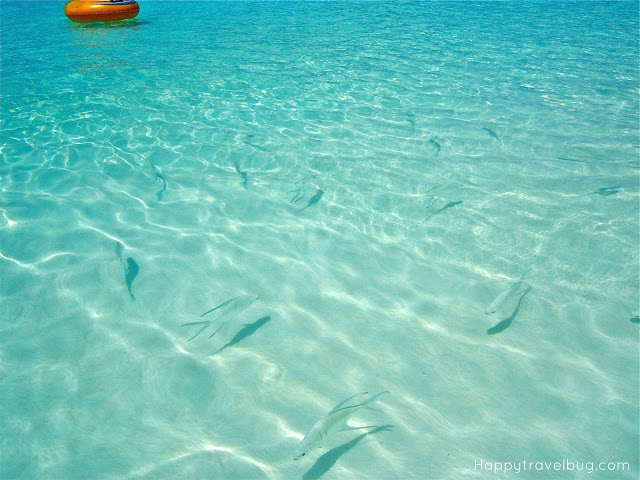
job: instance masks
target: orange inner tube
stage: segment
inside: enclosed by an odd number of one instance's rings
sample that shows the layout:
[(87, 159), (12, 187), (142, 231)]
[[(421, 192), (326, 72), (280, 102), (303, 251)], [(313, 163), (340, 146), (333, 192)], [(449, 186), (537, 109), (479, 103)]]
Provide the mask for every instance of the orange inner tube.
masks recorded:
[(65, 13), (68, 18), (74, 22), (80, 23), (99, 22), (111, 22), (134, 18), (138, 15), (140, 8), (138, 4), (135, 0), (120, 0), (116, 1), (102, 0), (72, 0), (65, 6)]

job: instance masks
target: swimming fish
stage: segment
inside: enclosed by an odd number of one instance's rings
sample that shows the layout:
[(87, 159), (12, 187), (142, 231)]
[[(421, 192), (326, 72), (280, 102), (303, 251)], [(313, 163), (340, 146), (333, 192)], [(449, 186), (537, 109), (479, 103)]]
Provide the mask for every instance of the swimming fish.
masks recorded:
[(305, 436), (296, 450), (294, 456), (294, 460), (298, 460), (306, 455), (306, 453), (315, 448), (319, 448), (324, 439), (330, 435), (339, 431), (355, 430), (365, 428), (370, 428), (375, 426), (354, 427), (347, 424), (348, 417), (363, 407), (370, 408), (368, 405), (378, 400), (383, 396), (389, 393), (388, 391), (383, 391), (358, 404), (350, 406), (343, 406), (348, 402), (354, 398), (367, 393), (367, 391), (353, 396), (340, 403), (325, 416), (317, 422)]
[(202, 328), (195, 333), (188, 341), (191, 341), (216, 321), (224, 318), (224, 320), (213, 334), (209, 338), (213, 337), (230, 319), (253, 304), (258, 299), (258, 295), (241, 295), (228, 300), (214, 308), (202, 314), (201, 317), (202, 317), (216, 310), (220, 310), (217, 316), (213, 320), (209, 321), (190, 322), (182, 325), (183, 326), (196, 325), (202, 325)]
[(489, 315), (495, 313), (502, 303), (523, 281), (525, 276), (531, 269), (531, 264), (525, 270), (519, 279), (498, 295), (485, 310), (485, 314)]
[(132, 284), (139, 272), (139, 266), (132, 257), (127, 257), (127, 267), (126, 271), (125, 282), (127, 286), (132, 299), (132, 301), (137, 301), (136, 300), (132, 292)]
[(267, 149), (261, 146), (257, 145), (254, 143), (249, 142), (245, 142), (245, 144), (250, 146), (256, 149), (263, 151), (268, 151)]
[(483, 127), (482, 129), (488, 132), (491, 137), (501, 142), (501, 140), (495, 132), (488, 128)]
[(427, 205), (426, 203), (425, 208), (428, 208), (432, 206), (435, 201), (436, 197), (435, 195), (431, 195), (430, 197), (432, 197), (427, 201)]
[[(434, 194), (428, 196), (430, 197), (425, 206), (425, 208), (428, 208), (432, 206), (435, 201), (436, 197), (437, 199), (436, 195), (432, 195)], [(442, 186), (443, 185), (435, 185), (425, 192), (425, 194), (427, 194), (435, 189), (436, 189)]]
[(435, 158), (436, 157), (439, 155), (441, 148), (440, 144), (434, 138), (428, 141), (433, 145), (436, 150)]
[(494, 326), (488, 329), (487, 332), (488, 335), (494, 335), (503, 331), (507, 329), (511, 324), (516, 317), (518, 313), (523, 299), (528, 294), (531, 289), (530, 285), (520, 297), (516, 307), (510, 316), (504, 319)]
[(297, 211), (299, 212), (305, 209), (310, 207), (319, 202), (322, 197), (324, 193), (324, 191), (320, 189), (318, 189), (315, 195), (311, 198), (306, 206), (299, 210)]
[(290, 192), (287, 193), (291, 193), (295, 192), (295, 193), (294, 197), (290, 200), (290, 203), (295, 203), (304, 198), (304, 193), (302, 193), (302, 191), (303, 187), (298, 188), (300, 189), (290, 191)]
[(295, 193), (293, 198), (290, 201), (290, 203), (295, 203), (304, 198), (305, 194), (303, 191), (308, 181), (315, 179), (317, 175), (308, 176), (295, 182), (295, 184), (298, 188), (289, 191), (286, 193)]
[(167, 187), (167, 183), (163, 176), (157, 171), (156, 170), (155, 175), (156, 180), (160, 179), (163, 183), (163, 186), (161, 190), (157, 192), (157, 196), (159, 202), (160, 200), (161, 202), (163, 193), (165, 191)]
[[(463, 201), (453, 201), (455, 202), (450, 202), (440, 209), (436, 211), (424, 220), (424, 222), (428, 221), (431, 217), (447, 209), (454, 207), (463, 203)], [(430, 206), (430, 205), (431, 204), (427, 205)]]
[(243, 185), (246, 190), (247, 188), (248, 177), (246, 172), (240, 170), (239, 162), (236, 159), (234, 166), (235, 166), (235, 170), (243, 179)]
[(123, 244), (122, 243), (118, 241), (115, 248), (116, 254), (118, 259), (122, 265), (123, 269), (122, 277), (122, 281), (125, 282), (126, 268), (125, 262), (123, 256), (125, 248)]
[(412, 128), (416, 126), (415, 125), (414, 114), (411, 112), (406, 112), (406, 114), (407, 120), (410, 125)]
[(564, 157), (555, 157), (559, 160), (571, 162), (585, 163), (589, 163), (582, 160), (575, 159)]
[(154, 181), (157, 180), (161, 180), (163, 183), (163, 187), (157, 194), (158, 201), (161, 201), (162, 199), (163, 192), (166, 190), (167, 184), (165, 179), (162, 175), (159, 169), (149, 160), (149, 164), (155, 176)]

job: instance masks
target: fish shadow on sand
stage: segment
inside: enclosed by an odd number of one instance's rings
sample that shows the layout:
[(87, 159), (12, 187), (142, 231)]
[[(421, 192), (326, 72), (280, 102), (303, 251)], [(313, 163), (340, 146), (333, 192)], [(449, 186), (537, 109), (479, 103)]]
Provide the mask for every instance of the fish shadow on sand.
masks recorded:
[(325, 193), (322, 189), (317, 189), (317, 191), (315, 195), (311, 198), (306, 206), (298, 210), (298, 212), (300, 212), (318, 203), (324, 194)]
[(125, 279), (126, 284), (132, 300), (134, 302), (137, 300), (132, 292), (132, 286), (133, 282), (139, 273), (139, 266), (132, 257), (127, 257), (127, 265)]
[(640, 324), (640, 317), (636, 316), (630, 318), (630, 322), (637, 324)]
[[(428, 216), (423, 222), (424, 223), (434, 216), (446, 210), (462, 204), (464, 202), (461, 200), (457, 201), (453, 201), (449, 202), (443, 207)], [(428, 204), (426, 208), (430, 207), (432, 204), (432, 202)]]
[(609, 196), (614, 195), (618, 193), (622, 187), (623, 186), (614, 186), (610, 187), (603, 187), (599, 189), (596, 191), (590, 193), (587, 195), (592, 195), (596, 194), (602, 196)]
[(340, 446), (334, 448), (328, 451), (318, 458), (314, 465), (302, 476), (302, 480), (316, 480), (320, 478), (332, 468), (334, 464), (338, 461), (340, 457), (356, 446), (362, 440), (369, 435), (384, 431), (391, 431), (395, 425), (382, 425), (384, 426), (379, 426), (367, 432)]
[(266, 316), (261, 318), (250, 324), (245, 324), (243, 328), (237, 332), (235, 336), (231, 340), (216, 351), (208, 355), (209, 356), (215, 355), (223, 350), (236, 344), (240, 342), (256, 332), (258, 329), (271, 320), (271, 316)]
[(521, 296), (512, 314), (508, 317), (504, 319), (494, 326), (488, 329), (487, 332), (488, 335), (494, 335), (503, 331), (507, 329), (511, 324), (516, 317), (518, 313), (523, 299), (528, 294), (531, 289), (530, 285), (524, 292)]

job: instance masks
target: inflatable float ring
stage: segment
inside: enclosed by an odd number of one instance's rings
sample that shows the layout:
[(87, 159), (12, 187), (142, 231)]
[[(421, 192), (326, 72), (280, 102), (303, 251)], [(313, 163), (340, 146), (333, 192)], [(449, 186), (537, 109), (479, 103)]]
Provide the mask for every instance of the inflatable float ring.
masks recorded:
[(74, 22), (80, 23), (101, 22), (111, 22), (134, 18), (138, 15), (140, 8), (138, 4), (135, 0), (72, 0), (65, 6), (65, 13), (68, 18)]

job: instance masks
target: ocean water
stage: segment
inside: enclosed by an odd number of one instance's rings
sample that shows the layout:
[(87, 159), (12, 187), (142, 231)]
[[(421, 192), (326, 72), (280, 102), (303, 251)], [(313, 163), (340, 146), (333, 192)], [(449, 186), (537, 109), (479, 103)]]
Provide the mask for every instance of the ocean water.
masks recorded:
[[(115, 24), (81, 25), (70, 23), (60, 2), (0, 2), (0, 479), (370, 479), (639, 478), (639, 3), (631, 2), (141, 2), (137, 20)], [(381, 427), (334, 433), (300, 460), (292, 460), (297, 446), (313, 425), (343, 400), (363, 391), (349, 406), (385, 390), (374, 410), (357, 409), (349, 424)], [(211, 326), (189, 342), (200, 326), (183, 324), (212, 320)], [(201, 315), (233, 298), (246, 295), (215, 311)]]

